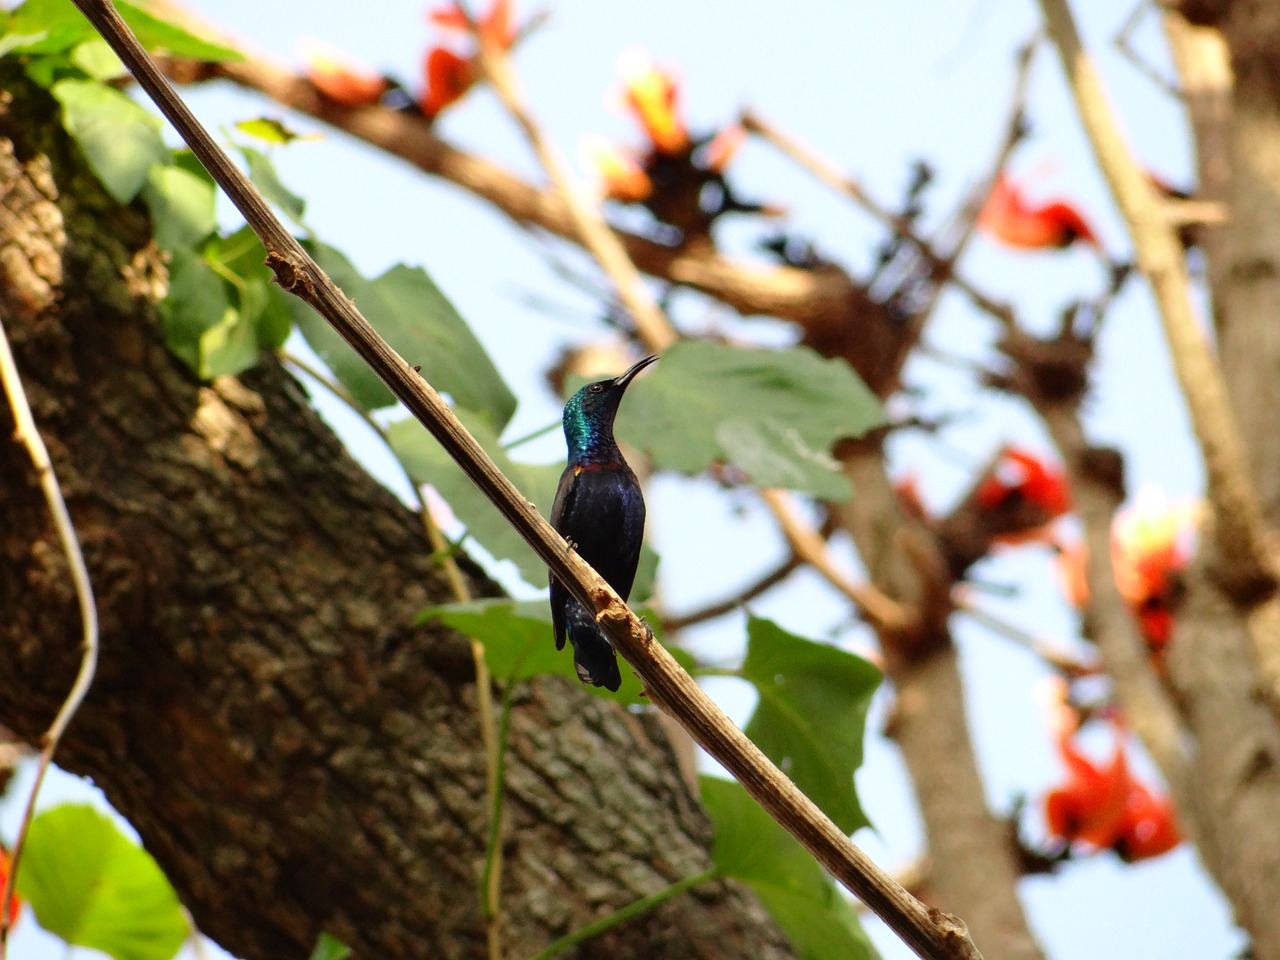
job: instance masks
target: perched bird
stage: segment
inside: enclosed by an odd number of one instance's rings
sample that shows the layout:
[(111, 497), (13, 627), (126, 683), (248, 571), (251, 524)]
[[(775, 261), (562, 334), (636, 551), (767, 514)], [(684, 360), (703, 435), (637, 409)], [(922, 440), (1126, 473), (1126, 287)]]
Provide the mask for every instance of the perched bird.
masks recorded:
[[(649, 355), (615, 379), (590, 383), (578, 391), (564, 407), (563, 422), (569, 459), (559, 482), (550, 517), (552, 525), (622, 598), (627, 601), (635, 576), (644, 532), (645, 506), (638, 480), (621, 455), (613, 434), (614, 422), (624, 392), (636, 374), (659, 358)], [(566, 636), (573, 647), (576, 672), (582, 682), (616, 691), (621, 685), (621, 677), (613, 648), (590, 612), (553, 575), (550, 580), (550, 602), (557, 650), (563, 648)]]

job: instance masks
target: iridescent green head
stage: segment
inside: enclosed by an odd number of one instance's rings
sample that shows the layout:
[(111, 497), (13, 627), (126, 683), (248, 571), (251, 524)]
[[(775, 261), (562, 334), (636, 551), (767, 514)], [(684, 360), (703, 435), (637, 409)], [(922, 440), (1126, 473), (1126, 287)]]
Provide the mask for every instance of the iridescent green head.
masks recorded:
[(563, 423), (570, 463), (608, 455), (617, 449), (613, 434), (613, 425), (624, 392), (637, 373), (658, 359), (655, 354), (641, 360), (617, 378), (590, 383), (580, 389), (564, 406)]

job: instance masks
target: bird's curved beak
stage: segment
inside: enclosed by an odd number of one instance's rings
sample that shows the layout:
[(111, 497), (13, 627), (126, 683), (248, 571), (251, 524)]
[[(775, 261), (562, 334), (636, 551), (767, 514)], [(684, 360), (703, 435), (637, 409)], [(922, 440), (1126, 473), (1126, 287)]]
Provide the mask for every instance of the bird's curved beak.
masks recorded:
[(613, 388), (620, 391), (625, 389), (631, 381), (639, 372), (659, 359), (659, 355), (651, 355), (639, 361), (622, 374), (613, 380), (612, 384)]

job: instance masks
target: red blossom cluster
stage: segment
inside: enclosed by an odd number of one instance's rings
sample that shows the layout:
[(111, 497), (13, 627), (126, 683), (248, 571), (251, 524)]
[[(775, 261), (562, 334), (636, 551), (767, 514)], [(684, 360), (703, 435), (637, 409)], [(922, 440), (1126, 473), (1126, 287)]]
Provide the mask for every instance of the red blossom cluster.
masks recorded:
[(1074, 205), (1064, 200), (1055, 200), (1037, 205), (1028, 200), (1024, 187), (1006, 173), (1000, 172), (976, 222), (979, 230), (1005, 245), (1024, 250), (1049, 249), (1064, 249), (1079, 241), (1100, 250), (1096, 233), (1085, 218)]
[(672, 70), (656, 66), (645, 51), (633, 47), (620, 55), (621, 103), (640, 127), (646, 142), (638, 149), (622, 148), (598, 136), (583, 138), (580, 157), (597, 179), (600, 195), (605, 199), (645, 205), (658, 221), (679, 230), (681, 243), (707, 236), (714, 218), (728, 212), (775, 212), (759, 205), (740, 202), (724, 179), (725, 170), (745, 140), (746, 131), (736, 123), (702, 136), (692, 136), (683, 118), (680, 85)]
[[(428, 21), (450, 36), (450, 43), (431, 46), (423, 56), (421, 90), (414, 100), (416, 108), (429, 119), (434, 119), (445, 109), (462, 98), (480, 77), (475, 39), (464, 11), (456, 4), (428, 12)], [(349, 107), (377, 104), (397, 84), (321, 41), (305, 38), (299, 41), (297, 49), (307, 77), (326, 97)], [(509, 50), (520, 35), (514, 24), (511, 0), (495, 0), (490, 10), (476, 21), (476, 29), (484, 42), (498, 49)]]
[[(1116, 585), (1136, 619), (1149, 649), (1158, 662), (1171, 636), (1174, 616), (1181, 592), (1181, 576), (1190, 561), (1202, 510), (1198, 500), (1171, 501), (1157, 490), (1145, 489), (1140, 491), (1133, 505), (1117, 513), (1112, 526), (1111, 562)], [(1074, 606), (1082, 608), (1090, 601), (1086, 580), (1087, 557), (1081, 544), (1059, 544), (1059, 570), (1064, 592)]]
[[(11, 862), (9, 852), (0, 847), (0, 890), (4, 887), (8, 879)], [(9, 906), (9, 914), (11, 924), (16, 922), (21, 912), (22, 902), (15, 891), (10, 897)]]
[(1044, 797), (1044, 815), (1050, 835), (1068, 846), (1079, 845), (1091, 852), (1112, 850), (1128, 863), (1161, 855), (1175, 848), (1181, 841), (1171, 804), (1133, 776), (1129, 768), (1122, 723), (1112, 718), (1108, 723), (1114, 739), (1110, 761), (1097, 764), (1081, 751), (1075, 739), (1081, 723), (1079, 714), (1066, 703), (1066, 684), (1055, 681), (1050, 723), (1067, 773), (1065, 781)]
[(1006, 515), (1017, 520), (1016, 528), (1000, 531), (993, 541), (1007, 546), (1046, 540), (1046, 526), (1070, 510), (1072, 505), (1069, 483), (1062, 470), (1050, 466), (1030, 452), (1014, 447), (1005, 447), (988, 474), (973, 492), (974, 504), (989, 516)]

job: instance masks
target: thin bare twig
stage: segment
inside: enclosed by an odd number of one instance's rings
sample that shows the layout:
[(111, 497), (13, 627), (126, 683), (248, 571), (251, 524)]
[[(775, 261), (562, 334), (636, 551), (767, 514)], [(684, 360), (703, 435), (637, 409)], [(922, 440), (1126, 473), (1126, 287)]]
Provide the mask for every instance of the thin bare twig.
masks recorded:
[[(980, 308), (1008, 326), (1013, 325), (1012, 310), (984, 292), (955, 269), (954, 263), (958, 250), (946, 254), (937, 249), (931, 241), (918, 232), (910, 220), (895, 213), (871, 196), (856, 178), (837, 169), (834, 163), (756, 112), (747, 110), (739, 117), (743, 127), (761, 138), (833, 190), (849, 198), (885, 226), (911, 243), (930, 264), (935, 273), (940, 273)], [(1008, 129), (1014, 131), (1024, 102), (1026, 78), (1029, 72), (1029, 54), (1023, 54), (1013, 99), (1014, 111)], [(1006, 135), (998, 155), (1001, 167), (1017, 138), (1011, 133)]]
[(953, 587), (951, 596), (956, 610), (986, 629), (1024, 648), (1067, 677), (1078, 677), (1095, 675), (1101, 672), (1101, 665), (1095, 662), (1087, 662), (1067, 655), (1042, 638), (978, 605), (973, 598), (971, 589), (962, 584)]
[(630, 313), (641, 338), (651, 350), (659, 353), (677, 340), (678, 336), (665, 315), (645, 289), (642, 278), (617, 237), (604, 221), (596, 207), (587, 201), (556, 147), (542, 132), (525, 102), (509, 58), (501, 48), (491, 43), (488, 36), (478, 29), (465, 4), (460, 2), (459, 6), (469, 21), (479, 49), (479, 64), (501, 100), (520, 128), (563, 201), (583, 243), (614, 282), (620, 299)]
[(1182, 95), (1176, 83), (1164, 75), (1132, 46), (1131, 40), (1147, 14), (1159, 14), (1159, 7), (1150, 0), (1138, 0), (1130, 14), (1113, 39), (1114, 45), (1131, 64), (1136, 69), (1158, 88), (1174, 99), (1181, 99)]
[(11, 898), (39, 792), (61, 738), (91, 687), (96, 669), (99, 644), (99, 628), (92, 586), (80, 545), (47, 450), (36, 426), (15, 364), (3, 323), (0, 317), (0, 381), (9, 400), (15, 424), (15, 438), (25, 446), (39, 477), (41, 487), (64, 550), (79, 603), (83, 631), (80, 664), (72, 687), (44, 737), (33, 782), (26, 801), (10, 859), (9, 871), (0, 894), (0, 960), (7, 958), (8, 936), (12, 921)]
[(175, 93), (107, 0), (75, 0), (76, 6), (89, 19), (232, 200), (265, 245), (267, 263), (283, 288), (308, 302), (335, 328), (415, 417), (420, 420), (575, 598), (592, 610), (614, 646), (639, 673), (653, 699), (679, 721), (698, 743), (738, 779), (746, 791), (850, 891), (863, 900), (921, 957), (975, 960), (980, 956), (962, 921), (924, 906), (878, 867), (742, 733), (653, 637), (604, 580), (567, 545), (500, 471), (439, 396), (404, 359), (396, 354), (312, 260)]
[(914, 619), (913, 613), (869, 583), (859, 583), (848, 578), (835, 564), (826, 543), (815, 529), (803, 519), (783, 491), (772, 489), (760, 490), (760, 496), (773, 514), (779, 526), (795, 554), (818, 572), (834, 587), (856, 605), (875, 628), (891, 633), (898, 633), (907, 628)]
[(662, 626), (664, 631), (676, 631), (723, 616), (736, 610), (780, 583), (801, 566), (801, 559), (793, 552), (783, 562), (731, 596), (688, 613), (663, 619)]

